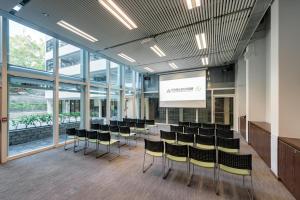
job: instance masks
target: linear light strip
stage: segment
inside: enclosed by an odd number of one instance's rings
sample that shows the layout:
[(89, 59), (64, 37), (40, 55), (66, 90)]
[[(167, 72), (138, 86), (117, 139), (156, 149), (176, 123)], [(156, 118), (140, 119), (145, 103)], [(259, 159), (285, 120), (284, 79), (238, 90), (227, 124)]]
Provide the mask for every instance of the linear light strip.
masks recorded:
[(202, 34), (198, 34), (194, 37), (196, 37), (196, 41), (199, 49), (203, 49), (207, 48), (206, 38), (205, 33), (200, 33)]
[(170, 66), (174, 69), (178, 69), (178, 66), (174, 63), (169, 63)]
[(123, 53), (118, 54), (119, 56), (131, 62), (136, 62), (134, 59), (128, 56)]
[(148, 67), (145, 67), (144, 69), (150, 72), (154, 72), (154, 70)]
[(156, 45), (155, 45), (151, 47), (150, 46), (151, 50), (153, 50), (159, 57), (163, 57), (166, 56), (164, 52)]
[(204, 57), (203, 59), (202, 57), (202, 64), (204, 65), (208, 65), (208, 57)]
[(72, 25), (68, 23), (63, 20), (61, 20), (57, 22), (58, 25), (78, 35), (92, 42), (97, 42), (98, 40), (98, 39), (88, 34)]
[(201, 0), (186, 0), (188, 9), (193, 9), (193, 8), (201, 6)]

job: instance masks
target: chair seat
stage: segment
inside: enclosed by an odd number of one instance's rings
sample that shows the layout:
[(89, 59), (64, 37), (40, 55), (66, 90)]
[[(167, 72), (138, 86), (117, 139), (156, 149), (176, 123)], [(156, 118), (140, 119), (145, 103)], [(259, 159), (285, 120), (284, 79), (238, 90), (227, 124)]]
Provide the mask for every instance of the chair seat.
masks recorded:
[(187, 157), (181, 157), (169, 155), (168, 156), (168, 153), (166, 157), (171, 160), (179, 162), (186, 162), (187, 161)]
[(181, 145), (186, 145), (193, 146), (194, 144), (195, 143), (186, 142), (178, 141), (178, 144)]
[(77, 137), (78, 136), (72, 135), (67, 135), (68, 138), (73, 139)]
[(137, 128), (134, 130), (139, 131), (146, 131), (148, 129), (144, 128)]
[(202, 167), (209, 168), (214, 168), (215, 167), (215, 163), (210, 162), (206, 162), (200, 161), (193, 159), (191, 159), (190, 162), (195, 165)]
[(155, 152), (148, 150), (146, 150), (146, 154), (148, 154), (152, 156), (159, 157), (163, 157), (163, 153), (161, 152)]
[(125, 137), (132, 137), (136, 135), (136, 133), (124, 134), (120, 133), (120, 136)]
[(77, 137), (77, 139), (82, 141), (86, 140), (86, 137)]
[(161, 140), (169, 144), (175, 144), (176, 142), (176, 140), (171, 140), (163, 139)]
[(97, 143), (97, 139), (88, 139), (89, 142), (93, 143)]
[(218, 150), (220, 150), (227, 153), (239, 153), (239, 150), (237, 149), (233, 149), (222, 147), (218, 147)]
[(111, 132), (111, 134), (117, 136), (121, 134), (118, 132)]
[(250, 170), (244, 169), (232, 168), (221, 164), (220, 163), (219, 168), (222, 170), (229, 173), (237, 175), (249, 176), (251, 174)]
[(215, 146), (213, 145), (208, 145), (200, 144), (196, 144), (196, 147), (207, 150), (211, 150), (215, 149)]
[(119, 142), (119, 140), (113, 139), (109, 140), (111, 141), (99, 141), (99, 144), (106, 145), (112, 145), (118, 142)]

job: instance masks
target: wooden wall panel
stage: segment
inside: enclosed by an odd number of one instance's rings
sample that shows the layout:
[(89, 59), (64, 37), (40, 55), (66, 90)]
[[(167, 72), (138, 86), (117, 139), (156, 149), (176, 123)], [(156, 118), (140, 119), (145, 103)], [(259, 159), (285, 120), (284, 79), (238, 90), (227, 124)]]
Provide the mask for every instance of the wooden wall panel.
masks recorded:
[(239, 131), (243, 138), (246, 139), (246, 116), (240, 116), (239, 119)]

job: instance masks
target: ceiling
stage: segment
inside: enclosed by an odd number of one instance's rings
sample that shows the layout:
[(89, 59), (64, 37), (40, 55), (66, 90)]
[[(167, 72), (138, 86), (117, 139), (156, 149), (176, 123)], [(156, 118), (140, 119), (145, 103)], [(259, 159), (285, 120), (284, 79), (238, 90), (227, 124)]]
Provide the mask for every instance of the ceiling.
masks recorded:
[[(179, 67), (178, 70), (202, 67), (201, 58), (208, 56), (209, 60), (209, 66), (217, 66), (232, 63), (243, 51), (265, 12), (271, 0), (202, 0), (201, 6), (188, 11), (186, 0), (114, 0), (123, 11), (137, 24), (138, 28), (131, 30), (128, 29), (113, 16), (96, 0), (31, 0), (25, 7), (15, 14), (16, 16), (56, 34), (75, 42), (80, 45), (101, 53), (118, 61), (132, 66), (136, 69), (142, 72), (147, 72), (143, 67), (149, 67), (153, 69), (155, 73), (165, 72), (174, 70), (167, 64), (172, 61)], [(60, 20), (64, 20), (97, 38), (100, 41), (93, 43), (88, 41), (60, 27), (56, 23)], [(147, 38), (153, 38), (166, 55), (165, 57), (158, 57), (147, 45), (140, 43)], [(207, 49), (199, 50), (196, 42), (195, 35), (202, 32), (206, 32), (207, 44)], [(8, 12), (21, 0), (0, 0), (0, 10)], [(135, 63), (128, 62), (116, 54), (121, 52), (136, 60)], [(46, 12), (49, 16), (46, 17), (41, 14)]]

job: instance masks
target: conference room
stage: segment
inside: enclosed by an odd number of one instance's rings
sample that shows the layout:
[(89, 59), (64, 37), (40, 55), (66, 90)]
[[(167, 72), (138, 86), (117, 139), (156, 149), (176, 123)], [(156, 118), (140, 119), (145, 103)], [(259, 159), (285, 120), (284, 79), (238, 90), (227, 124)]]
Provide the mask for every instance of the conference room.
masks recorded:
[(160, 199), (215, 199), (300, 200), (300, 129), (298, 125), (300, 109), (298, 105), (300, 95), (298, 87), (300, 83), (298, 61), (300, 49), (299, 39), (300, 29), (296, 22), (299, 17), (300, 1), (287, 0), (0, 0), (0, 199), (4, 200), (125, 199), (153, 200)]

